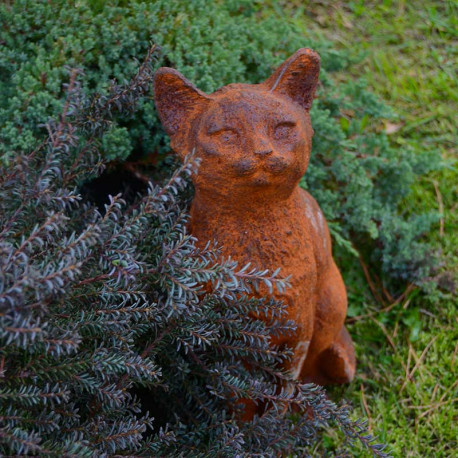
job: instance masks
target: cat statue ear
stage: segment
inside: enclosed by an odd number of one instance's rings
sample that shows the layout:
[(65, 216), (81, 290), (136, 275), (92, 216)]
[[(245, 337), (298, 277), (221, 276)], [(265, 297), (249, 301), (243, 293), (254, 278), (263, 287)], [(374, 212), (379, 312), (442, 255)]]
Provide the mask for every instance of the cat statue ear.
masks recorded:
[(301, 48), (283, 63), (263, 84), (267, 85), (270, 91), (287, 96), (306, 110), (309, 111), (312, 105), (314, 95), (318, 82), (320, 67), (320, 58), (318, 54), (312, 50), (307, 48)]
[(181, 74), (177, 70), (166, 67), (160, 67), (155, 75), (154, 82), (154, 90), (155, 104), (158, 111), (161, 122), (167, 134), (172, 138), (184, 128), (189, 125), (192, 115), (205, 107), (210, 100), (208, 95), (198, 89)]

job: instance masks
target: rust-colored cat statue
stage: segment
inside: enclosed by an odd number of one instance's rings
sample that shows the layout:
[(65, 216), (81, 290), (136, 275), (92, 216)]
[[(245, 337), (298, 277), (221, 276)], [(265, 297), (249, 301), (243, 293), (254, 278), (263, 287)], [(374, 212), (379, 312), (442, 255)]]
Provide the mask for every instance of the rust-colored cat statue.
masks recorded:
[(274, 296), (287, 304), (289, 318), (297, 322), (297, 333), (272, 340), (274, 344), (285, 344), (295, 351), (288, 368), (295, 379), (303, 382), (314, 382), (320, 384), (346, 383), (353, 379), (356, 365), (353, 343), (344, 325), (347, 306), (346, 290), (340, 273), (332, 257), (331, 240), (325, 219), (316, 201), (297, 184), (307, 169), (311, 150), (313, 132), (309, 114), (318, 80), (320, 65), (319, 55), (310, 49), (301, 49), (288, 59), (265, 81), (259, 84), (230, 84), (210, 94), (203, 93), (174, 69), (163, 67), (156, 72), (154, 87), (156, 106), (166, 132), (170, 135), (172, 148), (181, 158), (195, 150), (202, 161), (197, 174), (193, 178), (195, 193), (191, 209), (190, 229), (203, 247), (208, 240), (216, 239), (223, 247), (223, 253), (244, 265), (249, 261), (258, 267), (274, 270), (280, 267), (282, 276), (290, 276), (291, 288)]

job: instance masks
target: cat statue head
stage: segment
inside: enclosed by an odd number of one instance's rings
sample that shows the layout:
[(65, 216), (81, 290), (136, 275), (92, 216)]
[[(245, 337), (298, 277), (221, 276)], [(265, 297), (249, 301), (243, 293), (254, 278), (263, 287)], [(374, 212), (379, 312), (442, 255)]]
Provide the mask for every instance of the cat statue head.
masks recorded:
[(161, 67), (155, 75), (154, 88), (155, 102), (163, 127), (171, 139), (171, 147), (181, 158), (195, 150), (196, 156), (201, 158), (201, 165), (193, 180), (197, 195), (206, 195), (216, 200), (220, 198), (228, 202), (254, 202), (260, 199), (286, 199), (292, 192), (305, 172), (309, 161), (313, 133), (309, 113), (318, 81), (320, 62), (319, 54), (303, 47), (282, 64), (268, 79), (259, 84), (229, 84), (210, 94), (203, 93), (177, 71), (171, 68)]

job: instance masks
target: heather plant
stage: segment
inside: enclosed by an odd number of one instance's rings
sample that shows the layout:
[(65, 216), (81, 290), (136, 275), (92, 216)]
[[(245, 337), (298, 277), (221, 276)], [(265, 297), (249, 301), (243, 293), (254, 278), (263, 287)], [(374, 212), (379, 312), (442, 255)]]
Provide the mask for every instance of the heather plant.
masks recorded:
[[(162, 185), (149, 182), (146, 191), (127, 201), (121, 195), (109, 196), (101, 211), (78, 191), (86, 180), (99, 176), (105, 166), (100, 151), (117, 116), (134, 111), (137, 103), (148, 94), (155, 55), (154, 47), (133, 79), (121, 87), (112, 81), (107, 92), (87, 99), (79, 82), (85, 78), (81, 71), (72, 71), (61, 116), (46, 123), (48, 136), (32, 150), (16, 151), (2, 167), (0, 173), (0, 413), (0, 454), (5, 455), (73, 456), (271, 456), (308, 453), (321, 429), (333, 423), (339, 427), (349, 445), (359, 441), (377, 456), (385, 456), (382, 446), (375, 444), (361, 421), (352, 421), (348, 406), (331, 403), (320, 386), (295, 384), (280, 368), (280, 363), (290, 356), (289, 350), (270, 346), (270, 336), (294, 331), (294, 324), (286, 320), (284, 306), (274, 300), (249, 298), (250, 292), (262, 282), (272, 288), (285, 289), (289, 284), (280, 274), (221, 258), (216, 241), (199, 250), (194, 237), (186, 232), (186, 179), (198, 168), (198, 158), (190, 156)], [(264, 415), (246, 423), (237, 422), (237, 399), (249, 397), (270, 407)], [(266, 322), (253, 318), (259, 313), (270, 317)]]
[[(399, 204), (408, 198), (411, 185), (427, 172), (440, 166), (437, 151), (426, 150), (420, 155), (413, 154), (408, 148), (394, 149), (381, 129), (384, 120), (396, 115), (365, 89), (364, 82), (352, 79), (337, 83), (336, 77), (352, 67), (353, 61), (345, 51), (337, 51), (321, 39), (304, 39), (298, 29), (283, 17), (272, 14), (262, 19), (262, 3), (245, 0), (232, 0), (223, 2), (193, 1), (117, 2), (79, 1), (71, 8), (63, 0), (43, 1), (18, 0), (9, 5), (0, 6), (0, 154), (7, 163), (18, 151), (34, 147), (46, 134), (42, 120), (60, 113), (65, 99), (61, 84), (66, 78), (65, 65), (83, 68), (86, 76), (81, 83), (81, 91), (87, 95), (97, 92), (107, 94), (110, 79), (127, 80), (135, 73), (135, 57), (145, 55), (150, 39), (162, 47), (164, 56), (154, 65), (167, 65), (175, 67), (205, 92), (232, 82), (256, 83), (267, 77), (273, 68), (299, 48), (309, 45), (320, 53), (322, 61), (321, 83), (311, 115), (315, 135), (311, 163), (302, 185), (310, 189), (324, 211), (342, 261), (358, 253), (395, 296), (407, 281), (420, 284), (434, 273), (435, 255), (422, 239), (439, 215), (412, 210), (400, 215)], [(102, 140), (99, 151), (104, 159), (139, 158), (168, 151), (168, 140), (162, 131), (152, 100), (146, 98), (139, 102), (135, 111), (112, 121)], [(346, 264), (352, 269), (357, 260), (351, 257)], [(167, 160), (160, 165), (167, 170)], [(210, 8), (212, 14), (202, 14)]]

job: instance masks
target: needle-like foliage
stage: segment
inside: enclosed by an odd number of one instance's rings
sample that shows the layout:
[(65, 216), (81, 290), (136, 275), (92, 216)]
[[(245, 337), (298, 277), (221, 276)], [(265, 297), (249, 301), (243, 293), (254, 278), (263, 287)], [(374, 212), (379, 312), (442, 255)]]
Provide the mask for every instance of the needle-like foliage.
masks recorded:
[[(136, 102), (146, 95), (152, 78), (151, 64), (157, 54), (153, 47), (134, 79), (122, 86), (112, 83), (108, 94), (85, 99), (78, 81), (85, 76), (72, 71), (62, 116), (47, 123), (48, 137), (32, 151), (17, 152), (0, 171), (0, 449), (1, 455), (78, 456), (270, 456), (307, 454), (321, 429), (334, 422), (351, 444), (357, 439), (377, 456), (385, 455), (366, 432), (362, 423), (350, 420), (348, 407), (334, 405), (319, 386), (294, 384), (281, 369), (281, 363), (290, 356), (289, 350), (271, 346), (271, 335), (294, 332), (294, 324), (285, 319), (285, 306), (270, 299), (253, 299), (249, 294), (259, 283), (281, 290), (289, 286), (279, 271), (270, 272), (221, 257), (216, 242), (200, 249), (186, 229), (187, 217), (183, 192), (199, 161), (190, 155), (163, 185), (149, 183), (146, 192), (127, 203), (121, 195), (110, 196), (102, 212), (78, 193), (82, 182), (101, 173), (103, 166), (98, 150), (115, 114), (134, 109)], [(238, 421), (237, 400), (248, 398), (267, 406), (267, 414), (245, 423)], [(265, 315), (263, 322), (254, 318)]]
[[(106, 128), (106, 120), (99, 126), (92, 125), (96, 116), (103, 113), (111, 79), (129, 80), (136, 71), (136, 58), (145, 54), (150, 40), (161, 46), (164, 52), (154, 68), (164, 65), (176, 68), (206, 93), (233, 82), (258, 83), (269, 76), (275, 67), (300, 48), (313, 47), (321, 56), (320, 84), (311, 114), (312, 124), (315, 132), (310, 166), (301, 184), (316, 198), (328, 221), (338, 252), (339, 264), (358, 265), (357, 259), (346, 255), (359, 253), (394, 296), (404, 290), (406, 281), (420, 284), (433, 276), (436, 256), (422, 238), (439, 219), (438, 215), (413, 208), (399, 215), (400, 204), (408, 198), (411, 186), (427, 172), (438, 167), (440, 154), (426, 145), (421, 155), (414, 155), (407, 146), (394, 149), (384, 131), (385, 121), (395, 114), (369, 92), (364, 83), (347, 77), (354, 63), (347, 53), (318, 37), (314, 40), (303, 36), (288, 18), (289, 14), (273, 1), (270, 9), (279, 13), (265, 15), (263, 3), (250, 0), (185, 0), (125, 1), (78, 0), (73, 7), (65, 0), (16, 0), (0, 5), (0, 161), (8, 162), (19, 150), (33, 148), (46, 134), (43, 121), (60, 113), (65, 102), (62, 84), (67, 78), (66, 66), (83, 68), (86, 76), (80, 81), (83, 94), (104, 94), (93, 99), (84, 128)], [(139, 101), (135, 111), (112, 120), (103, 135), (99, 150), (104, 159), (121, 160), (170, 151), (151, 97)], [(131, 87), (123, 96), (133, 94)]]

